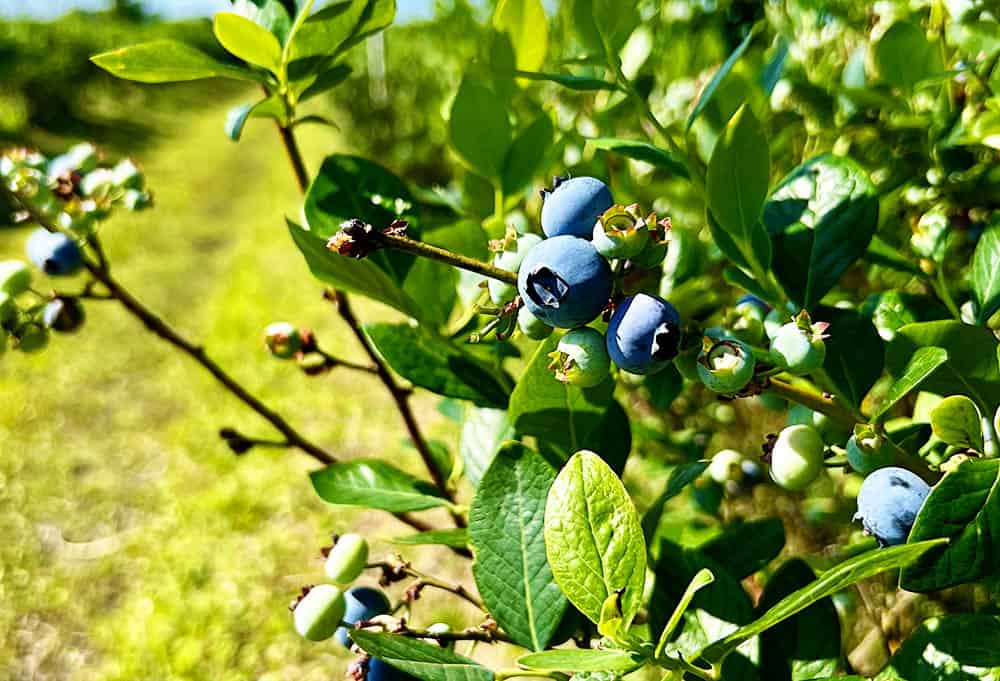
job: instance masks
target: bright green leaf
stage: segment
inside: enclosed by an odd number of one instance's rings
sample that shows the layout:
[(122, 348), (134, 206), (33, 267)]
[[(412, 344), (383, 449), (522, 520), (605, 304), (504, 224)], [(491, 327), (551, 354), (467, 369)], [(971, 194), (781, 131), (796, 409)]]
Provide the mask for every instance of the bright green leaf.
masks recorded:
[(394, 537), (386, 540), (393, 544), (408, 546), (439, 545), (454, 548), (466, 548), (469, 542), (467, 529), (461, 528), (453, 528), (449, 529), (432, 530)]
[(276, 36), (257, 23), (241, 15), (228, 12), (219, 12), (214, 16), (213, 31), (220, 44), (233, 55), (251, 64), (263, 67), (276, 74), (281, 72), (282, 48)]
[(178, 41), (163, 39), (122, 48), (97, 55), (91, 58), (95, 64), (118, 78), (145, 83), (161, 83), (187, 81), (218, 77), (264, 83), (266, 79), (264, 75), (251, 70), (223, 63), (197, 49)]
[(422, 681), (492, 681), (494, 677), (493, 672), (470, 659), (459, 655), (446, 648), (394, 634), (373, 632), (364, 630), (352, 630), (350, 639), (370, 655), (401, 671), (416, 677)]
[(314, 488), (321, 498), (332, 504), (372, 508), (397, 513), (416, 511), (447, 505), (447, 501), (429, 484), (384, 462), (377, 460), (354, 459), (350, 461), (332, 464), (310, 474)]
[(977, 312), (977, 323), (984, 324), (1000, 307), (1000, 222), (995, 222), (983, 232), (979, 240), (973, 257), (970, 281)]
[(948, 353), (942, 348), (931, 346), (919, 348), (914, 352), (907, 363), (901, 370), (897, 379), (893, 382), (879, 406), (870, 419), (874, 422), (878, 421), (901, 399), (921, 385), (923, 381), (931, 375), (948, 360)]
[(708, 462), (692, 462), (676, 466), (671, 472), (664, 490), (644, 514), (641, 523), (646, 544), (652, 544), (666, 503), (682, 491), (688, 485), (701, 476), (708, 467)]
[(980, 414), (974, 402), (969, 398), (963, 395), (954, 395), (945, 398), (931, 411), (930, 421), (933, 432), (938, 438), (950, 445), (974, 449), (978, 451), (983, 451), (983, 434)]
[(233, 12), (250, 19), (276, 36), (282, 44), (285, 40), (291, 27), (291, 19), (287, 10), (280, 0), (232, 0)]
[(515, 51), (517, 69), (535, 71), (541, 67), (544, 62), (548, 44), (548, 22), (541, 0), (500, 0), (493, 17), (493, 26), (499, 31), (507, 34)]
[(506, 441), (515, 439), (516, 433), (510, 422), (506, 410), (468, 407), (462, 428), (459, 449), (465, 468), (465, 476), (474, 486), (478, 485), (483, 475), (492, 462), (501, 444)]
[(547, 81), (556, 83), (571, 90), (582, 91), (617, 90), (618, 86), (614, 83), (594, 78), (569, 74), (545, 72), (517, 71), (516, 77), (536, 81)]
[(483, 177), (499, 182), (503, 177), (505, 159), (511, 144), (512, 131), (505, 103), (490, 89), (475, 79), (466, 77), (462, 82), (453, 102), (449, 118), (449, 137), (452, 146), (461, 159), (470, 169)]
[(706, 85), (686, 121), (686, 130), (689, 130), (697, 118), (704, 110), (710, 102), (719, 86), (745, 52), (754, 38), (756, 31), (751, 30), (729, 56)]
[(508, 150), (504, 163), (503, 177), (502, 181), (504, 193), (509, 196), (514, 195), (528, 185), (537, 173), (545, 156), (552, 144), (554, 135), (554, 129), (551, 121), (547, 114), (543, 113), (518, 134)]
[(893, 86), (909, 91), (920, 81), (938, 73), (943, 69), (938, 46), (931, 42), (920, 25), (906, 21), (894, 23), (874, 45), (874, 64), (883, 80)]
[(571, 672), (616, 672), (623, 674), (633, 671), (644, 664), (645, 658), (638, 653), (624, 650), (608, 649), (603, 650), (591, 649), (566, 649), (564, 650), (552, 650), (530, 654), (518, 659), (518, 664), (526, 669), (545, 670), (557, 670)]
[(687, 178), (689, 174), (683, 162), (674, 154), (646, 142), (619, 138), (604, 137), (587, 139), (587, 147), (604, 150), (636, 160), (645, 162), (667, 170), (677, 176)]

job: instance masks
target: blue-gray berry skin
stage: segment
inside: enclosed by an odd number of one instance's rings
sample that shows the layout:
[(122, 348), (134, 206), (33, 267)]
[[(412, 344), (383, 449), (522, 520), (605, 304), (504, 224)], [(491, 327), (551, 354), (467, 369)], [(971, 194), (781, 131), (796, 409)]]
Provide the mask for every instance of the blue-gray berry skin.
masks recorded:
[(541, 214), (541, 225), (546, 237), (568, 235), (588, 239), (592, 237), (595, 222), (614, 202), (611, 194), (604, 182), (592, 177), (582, 177), (566, 179), (556, 177), (554, 181), (552, 191), (543, 191), (543, 204)]
[(570, 236), (557, 236), (545, 240), (529, 251), (520, 266), (518, 277), (518, 291), (525, 305), (533, 315), (550, 326), (561, 328), (575, 328), (587, 324), (599, 315), (608, 303), (612, 288), (612, 275), (610, 266), (589, 241)]
[(882, 546), (896, 545), (905, 543), (919, 511), (930, 490), (926, 482), (908, 470), (896, 467), (880, 468), (867, 476), (862, 484), (858, 497), (858, 510), (854, 517), (862, 522), (866, 531), (877, 539)]
[[(390, 606), (388, 599), (381, 590), (369, 587), (355, 587), (350, 589), (345, 593), (346, 609), (343, 619), (344, 623), (352, 626), (362, 621), (366, 621), (379, 615), (389, 614)], [(337, 630), (335, 639), (347, 648), (351, 645), (347, 628), (342, 627)]]
[(616, 307), (609, 324), (606, 336), (607, 350), (613, 362), (622, 370), (637, 374), (652, 374), (662, 369), (677, 355), (681, 336), (679, 313), (670, 303), (654, 295), (640, 293), (624, 300)]
[(771, 311), (771, 307), (767, 302), (752, 294), (746, 293), (737, 300), (737, 305), (748, 303), (753, 305), (759, 309), (764, 316)]
[(52, 233), (40, 228), (29, 236), (26, 246), (27, 255), (33, 264), (50, 276), (66, 276), (71, 275), (78, 271), (82, 264), (82, 254), (77, 243), (62, 233)]
[(366, 681), (417, 681), (413, 676), (397, 669), (377, 658), (369, 658)]
[(42, 311), (43, 324), (54, 331), (64, 333), (70, 333), (79, 329), (85, 321), (85, 310), (77, 298), (68, 297), (64, 298), (57, 298), (49, 302)]

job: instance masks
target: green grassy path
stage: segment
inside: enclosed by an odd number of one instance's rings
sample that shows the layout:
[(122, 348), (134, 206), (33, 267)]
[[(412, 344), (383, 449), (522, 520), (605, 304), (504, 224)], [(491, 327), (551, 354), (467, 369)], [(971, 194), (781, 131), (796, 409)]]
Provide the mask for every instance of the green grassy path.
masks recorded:
[[(87, 324), (77, 337), (56, 337), (46, 352), (31, 357), (9, 352), (0, 362), (0, 678), (56, 678), (325, 679), (339, 675), (347, 654), (331, 645), (304, 645), (291, 632), (285, 606), (300, 585), (321, 579), (317, 550), (327, 533), (358, 525), (383, 534), (406, 531), (391, 519), (324, 506), (313, 494), (304, 473), (314, 465), (303, 455), (257, 451), (237, 460), (214, 434), (225, 425), (269, 437), (269, 426), (216, 385), (202, 369), (151, 334), (113, 303), (89, 303)], [(115, 220), (104, 227), (104, 238), (118, 278), (147, 304), (193, 338), (203, 340), (209, 353), (302, 431), (340, 456), (386, 456), (409, 461), (394, 412), (377, 381), (342, 371), (312, 380), (266, 355), (260, 344), (263, 326), (283, 318), (316, 329), (324, 346), (347, 357), (362, 359), (285, 233), (283, 215), (297, 215), (299, 198), (276, 135), (269, 126), (256, 121), (238, 146), (222, 136), (223, 108), (214, 108), (165, 123), (162, 143), (141, 160), (158, 199), (155, 210)], [(304, 141), (312, 169), (337, 143), (330, 131), (312, 129)], [(20, 257), (27, 230), (0, 231), (0, 257)], [(454, 438), (428, 399), (418, 409), (438, 435)], [(364, 304), (366, 319), (389, 314)]]

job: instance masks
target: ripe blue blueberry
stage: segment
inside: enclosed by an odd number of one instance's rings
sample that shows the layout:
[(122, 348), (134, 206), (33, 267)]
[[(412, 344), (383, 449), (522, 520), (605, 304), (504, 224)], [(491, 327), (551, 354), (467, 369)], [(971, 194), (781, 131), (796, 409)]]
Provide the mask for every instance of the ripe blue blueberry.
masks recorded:
[[(542, 238), (534, 234), (528, 234), (512, 238), (511, 250), (506, 249), (497, 253), (494, 257), (493, 262), (494, 266), (509, 272), (517, 273), (527, 253), (541, 242)], [(493, 279), (489, 279), (487, 283), (491, 301), (496, 305), (502, 305), (511, 301), (517, 294), (517, 286)]]
[(369, 658), (366, 677), (366, 681), (418, 681), (415, 677), (407, 673), (397, 669), (377, 658)]
[(299, 635), (311, 641), (321, 641), (330, 638), (338, 628), (345, 612), (345, 599), (343, 593), (337, 587), (326, 584), (311, 587), (295, 605), (293, 611), (294, 626)]
[(698, 376), (706, 387), (715, 392), (729, 394), (742, 390), (753, 378), (756, 362), (751, 348), (741, 341), (734, 339), (714, 340), (706, 336), (697, 364)]
[(610, 359), (607, 352), (604, 336), (593, 328), (585, 327), (568, 332), (560, 339), (556, 350), (550, 353), (551, 362), (548, 368), (554, 371), (557, 380), (580, 387), (590, 387), (600, 384), (608, 377), (610, 370)]
[(65, 276), (74, 274), (82, 266), (82, 253), (77, 243), (64, 234), (50, 232), (41, 228), (29, 235), (26, 247), (27, 256), (34, 265), (50, 276)]
[[(355, 587), (348, 590), (345, 595), (346, 610), (342, 618), (343, 622), (352, 627), (359, 622), (366, 621), (380, 615), (384, 615), (390, 613), (390, 605), (388, 599), (382, 591), (371, 587)], [(337, 630), (335, 637), (343, 646), (350, 648), (350, 641), (347, 627), (342, 627)]]
[(518, 290), (525, 305), (534, 316), (551, 326), (562, 328), (573, 328), (585, 325), (598, 316), (607, 304), (612, 291), (612, 274), (608, 262), (600, 256), (589, 241), (571, 236), (556, 236), (543, 241), (531, 250), (522, 261), (518, 276)]
[(85, 312), (83, 306), (77, 298), (69, 297), (55, 299), (47, 303), (42, 313), (43, 322), (46, 327), (56, 332), (69, 333), (78, 330), (83, 324), (85, 320)]
[(608, 326), (606, 338), (608, 352), (613, 362), (624, 371), (637, 374), (652, 374), (662, 369), (677, 356), (681, 338), (680, 315), (670, 303), (654, 295), (640, 293), (622, 301), (615, 309)]
[(522, 333), (529, 338), (536, 340), (541, 340), (546, 338), (552, 333), (553, 328), (540, 320), (536, 317), (525, 307), (521, 307), (518, 312), (518, 325)]
[(541, 214), (541, 225), (546, 237), (567, 235), (590, 239), (595, 225), (599, 217), (613, 205), (613, 198), (605, 183), (593, 177), (581, 177), (569, 179), (555, 177), (552, 191), (542, 190), (543, 203)]
[(858, 510), (854, 517), (855, 520), (861, 520), (866, 532), (874, 536), (882, 546), (895, 545), (905, 543), (918, 513), (930, 491), (930, 486), (909, 470), (896, 467), (887, 467), (876, 470), (865, 478), (858, 496)]

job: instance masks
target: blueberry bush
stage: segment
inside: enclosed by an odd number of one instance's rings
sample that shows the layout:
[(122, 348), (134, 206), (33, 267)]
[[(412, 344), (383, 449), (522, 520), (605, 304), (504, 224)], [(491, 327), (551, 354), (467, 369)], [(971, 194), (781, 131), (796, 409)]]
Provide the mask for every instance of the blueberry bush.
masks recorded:
[[(614, 679), (636, 672), (672, 679), (996, 679), (1000, 674), (1000, 460), (996, 446), (1000, 397), (1000, 177), (1000, 28), (994, 6), (974, 0), (721, 3), (567, 0), (548, 13), (540, 0), (500, 0), (482, 22), (466, 21), (477, 48), (445, 99), (428, 102), (419, 115), (442, 119), (451, 161), (443, 184), (393, 174), (379, 159), (333, 153), (310, 175), (297, 143), (299, 125), (338, 125), (307, 102), (345, 87), (362, 67), (380, 98), (378, 48), (397, 11), (393, 0), (346, 0), (325, 4), (241, 0), (214, 19), (214, 33), (230, 62), (173, 39), (132, 45), (92, 57), (96, 65), (120, 78), (151, 84), (217, 78), (251, 82), (259, 96), (229, 112), (223, 130), (236, 142), (247, 124), (268, 119), (279, 134), (304, 200), (286, 221), (289, 238), (369, 360), (348, 362), (308, 330), (281, 320), (264, 329), (266, 351), (311, 376), (337, 370), (382, 382), (427, 473), (419, 477), (380, 457), (340, 458), (299, 431), (119, 282), (103, 249), (101, 223), (114, 212), (152, 209), (155, 197), (137, 163), (110, 162), (88, 143), (51, 158), (29, 149), (9, 150), (0, 160), (3, 193), (17, 220), (37, 226), (25, 244), (27, 261), (0, 262), (0, 349), (40, 352), (53, 337), (80, 331), (92, 301), (114, 301), (193, 361), (277, 430), (277, 439), (221, 428), (221, 438), (237, 455), (262, 448), (299, 450), (319, 463), (311, 487), (325, 502), (390, 513), (413, 531), (394, 539), (402, 553), (378, 556), (357, 532), (340, 536), (325, 550), (325, 583), (304, 587), (292, 607), (291, 625), (305, 640), (334, 641), (358, 655), (348, 673), (375, 681), (487, 681), (518, 677)], [(440, 396), (440, 410), (462, 426), (458, 452), (425, 436), (408, 400), (416, 389)], [(461, 628), (423, 621), (412, 606), (426, 588), (463, 601), (481, 614)], [(468, 566), (475, 590), (406, 559), (406, 545), (439, 545)], [(353, 310), (355, 295), (396, 310), (397, 320), (363, 324)], [(485, 646), (504, 648), (514, 662), (499, 664)], [(387, 591), (355, 583), (368, 570)], [(684, 32), (699, 40), (663, 40)]]

